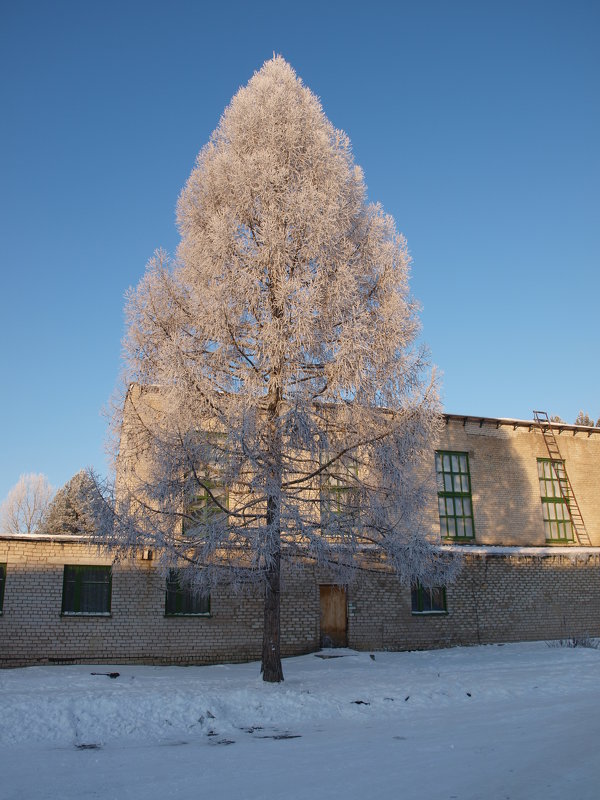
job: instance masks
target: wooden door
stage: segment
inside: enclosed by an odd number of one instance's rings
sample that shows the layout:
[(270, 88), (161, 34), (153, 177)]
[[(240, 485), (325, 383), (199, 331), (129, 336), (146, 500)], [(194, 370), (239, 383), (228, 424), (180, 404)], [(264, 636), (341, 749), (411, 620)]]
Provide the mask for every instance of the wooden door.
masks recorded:
[(347, 603), (346, 588), (333, 585), (320, 585), (320, 647), (347, 647)]

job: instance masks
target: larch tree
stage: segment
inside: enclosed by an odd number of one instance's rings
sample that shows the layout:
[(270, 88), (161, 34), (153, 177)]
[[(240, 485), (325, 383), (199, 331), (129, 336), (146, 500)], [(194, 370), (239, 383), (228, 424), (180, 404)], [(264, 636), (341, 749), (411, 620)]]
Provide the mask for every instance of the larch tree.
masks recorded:
[(33, 533), (44, 532), (45, 517), (55, 491), (44, 474), (38, 473), (28, 473), (20, 476), (19, 480), (11, 490), (0, 507), (0, 524), (2, 532), (15, 533)]
[(433, 540), (423, 511), (432, 497), (432, 451), (440, 422), (439, 401), (424, 350), (417, 346), (418, 308), (408, 292), (409, 258), (405, 241), (379, 205), (368, 203), (361, 169), (354, 164), (348, 137), (327, 120), (319, 101), (281, 57), (273, 57), (235, 95), (198, 159), (178, 202), (177, 216), (181, 240), (175, 259), (157, 251), (138, 287), (130, 292), (126, 309), (125, 372), (126, 399), (114, 422), (121, 449), (117, 462), (117, 513), (101, 530), (121, 547), (153, 546), (165, 570), (179, 565), (181, 578), (200, 593), (225, 580), (233, 588), (258, 585), (264, 597), (262, 668), (264, 681), (283, 680), (280, 656), (280, 604), (282, 564), (290, 571), (311, 563), (327, 568), (337, 583), (348, 583), (358, 567), (392, 568), (402, 580), (434, 585), (449, 577), (454, 567)]

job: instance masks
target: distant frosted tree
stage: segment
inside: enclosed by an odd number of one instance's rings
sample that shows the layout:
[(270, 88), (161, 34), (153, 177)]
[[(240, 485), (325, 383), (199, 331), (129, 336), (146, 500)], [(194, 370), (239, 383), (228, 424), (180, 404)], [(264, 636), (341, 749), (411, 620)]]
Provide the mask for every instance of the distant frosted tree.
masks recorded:
[(283, 680), (280, 656), (281, 562), (293, 569), (306, 561), (326, 567), (333, 579), (347, 583), (358, 565), (391, 568), (407, 583), (417, 578), (427, 585), (439, 584), (454, 568), (430, 537), (423, 511), (432, 498), (432, 452), (440, 421), (438, 395), (427, 373), (427, 354), (414, 343), (419, 329), (417, 305), (408, 294), (409, 258), (405, 241), (381, 207), (367, 202), (362, 170), (354, 164), (349, 139), (326, 119), (319, 102), (283, 59), (275, 56), (235, 96), (202, 152), (177, 204), (181, 242), (175, 261), (158, 251), (127, 304), (126, 373), (128, 396), (114, 423), (120, 442), (117, 492), (119, 513), (103, 532), (122, 547), (155, 545), (165, 571), (175, 563), (188, 565), (184, 580), (204, 591), (223, 579), (235, 586), (259, 584), (264, 597), (262, 670), (265, 681)]
[(15, 533), (35, 533), (43, 531), (43, 522), (54, 492), (46, 476), (42, 474), (29, 473), (21, 475), (17, 484), (13, 487), (0, 507), (0, 524), (2, 532)]
[(600, 427), (600, 417), (594, 424), (594, 421), (588, 414), (581, 410), (580, 410), (577, 416), (574, 424), (579, 425), (589, 426), (591, 427), (595, 426)]
[(49, 533), (72, 534), (82, 534), (94, 532), (94, 526), (88, 509), (90, 501), (94, 496), (96, 488), (93, 480), (86, 471), (82, 470), (77, 473), (57, 492), (49, 506), (44, 521), (44, 531)]

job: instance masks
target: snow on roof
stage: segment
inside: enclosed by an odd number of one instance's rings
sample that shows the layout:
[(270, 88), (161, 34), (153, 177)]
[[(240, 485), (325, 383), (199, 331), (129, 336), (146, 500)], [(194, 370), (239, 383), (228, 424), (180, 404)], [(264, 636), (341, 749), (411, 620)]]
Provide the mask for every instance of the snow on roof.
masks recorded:
[(531, 556), (535, 557), (563, 555), (574, 556), (600, 553), (600, 547), (566, 546), (558, 546), (554, 545), (542, 546), (509, 546), (487, 545), (470, 545), (451, 544), (447, 545), (442, 545), (441, 549), (445, 551), (492, 556)]
[(88, 535), (66, 534), (36, 533), (7, 533), (0, 533), (0, 539), (5, 540), (41, 541), (72, 542), (87, 542), (92, 543), (93, 539)]
[[(538, 424), (533, 420), (525, 420), (509, 418), (503, 418), (483, 417), (471, 415), (464, 415), (448, 413), (444, 413), (443, 416), (447, 423), (450, 420), (464, 423), (477, 423), (481, 427), (484, 425), (492, 425), (496, 427), (505, 426), (512, 426), (514, 429), (518, 427), (525, 427), (534, 430), (538, 430)], [(584, 432), (591, 436), (592, 432), (600, 435), (600, 427), (571, 424), (560, 422), (551, 422), (551, 428), (559, 432), (565, 431)]]

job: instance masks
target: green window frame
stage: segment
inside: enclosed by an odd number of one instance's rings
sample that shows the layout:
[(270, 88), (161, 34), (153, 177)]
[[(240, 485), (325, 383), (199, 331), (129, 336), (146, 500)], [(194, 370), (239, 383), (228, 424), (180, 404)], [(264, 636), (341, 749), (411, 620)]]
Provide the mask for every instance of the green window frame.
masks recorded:
[(6, 578), (6, 563), (0, 563), (0, 616), (3, 612), (3, 606), (4, 594)]
[(63, 578), (62, 615), (111, 615), (112, 570), (111, 566), (87, 565), (65, 565)]
[(418, 581), (411, 586), (411, 610), (413, 614), (447, 614), (446, 588), (442, 586), (434, 587), (425, 587)]
[[(358, 463), (355, 459), (347, 460), (339, 459), (321, 474), (320, 493), (320, 515), (322, 534), (327, 535), (328, 531), (335, 537), (340, 535), (343, 527), (355, 527), (359, 516)], [(329, 457), (324, 452), (321, 456), (321, 463), (326, 463)]]
[(547, 458), (538, 458), (537, 463), (545, 536), (547, 542), (571, 542), (574, 538), (572, 521), (569, 512), (568, 503), (562, 493), (560, 482), (566, 478), (565, 464), (564, 460), (558, 460)]
[(165, 616), (210, 616), (211, 609), (210, 604), (210, 595), (202, 595), (192, 591), (191, 587), (182, 582), (180, 571), (176, 569), (171, 569), (166, 580), (165, 605)]
[(184, 528), (188, 530), (198, 525), (206, 525), (226, 519), (227, 515), (222, 508), (227, 508), (229, 499), (227, 487), (213, 475), (209, 478), (208, 474), (199, 476), (205, 487), (192, 496), (186, 510), (187, 519)]
[(459, 451), (435, 451), (435, 463), (438, 492), (438, 507), (440, 522), (440, 530), (442, 538), (447, 540), (469, 542), (475, 539), (475, 531), (471, 490), (471, 483), (468, 452)]
[(197, 478), (204, 486), (200, 486), (195, 482), (194, 491), (189, 497), (185, 507), (185, 515), (183, 527), (184, 532), (198, 527), (227, 521), (227, 514), (223, 509), (227, 509), (229, 504), (229, 495), (228, 488), (222, 479), (223, 463), (223, 453), (220, 444), (226, 438), (224, 433), (210, 432), (206, 435), (208, 442), (207, 450), (209, 454), (208, 463), (199, 466), (195, 471)]

